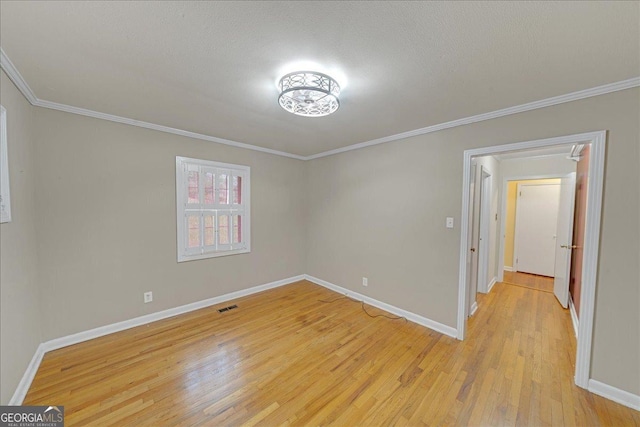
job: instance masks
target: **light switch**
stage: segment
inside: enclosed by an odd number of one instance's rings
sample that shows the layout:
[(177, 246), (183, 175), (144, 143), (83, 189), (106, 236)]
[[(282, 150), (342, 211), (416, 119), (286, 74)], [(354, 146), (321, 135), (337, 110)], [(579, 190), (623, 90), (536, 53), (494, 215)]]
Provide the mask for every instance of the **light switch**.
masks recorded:
[(446, 220), (446, 228), (453, 228), (454, 226), (454, 218), (452, 217), (447, 217)]

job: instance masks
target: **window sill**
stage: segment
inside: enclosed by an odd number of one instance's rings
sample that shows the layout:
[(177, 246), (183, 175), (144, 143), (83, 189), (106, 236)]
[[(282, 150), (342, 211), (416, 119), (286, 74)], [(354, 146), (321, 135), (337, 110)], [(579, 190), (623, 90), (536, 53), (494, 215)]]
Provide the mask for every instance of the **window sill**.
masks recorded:
[(208, 253), (192, 255), (178, 255), (177, 261), (178, 263), (203, 259), (220, 257), (239, 254), (250, 253), (250, 248), (246, 248), (244, 249), (240, 249), (221, 252)]

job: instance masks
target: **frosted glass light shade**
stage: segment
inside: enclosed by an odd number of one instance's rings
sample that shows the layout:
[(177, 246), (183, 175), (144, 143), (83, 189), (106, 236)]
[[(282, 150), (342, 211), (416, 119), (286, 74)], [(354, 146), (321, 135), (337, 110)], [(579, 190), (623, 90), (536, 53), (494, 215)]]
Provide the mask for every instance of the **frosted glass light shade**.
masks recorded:
[(327, 75), (318, 72), (306, 71), (302, 71), (287, 74), (281, 78), (278, 85), (280, 90), (279, 103), (285, 110), (297, 115), (309, 117), (319, 117), (328, 115), (336, 111), (340, 105), (339, 101), (340, 87), (334, 79)]

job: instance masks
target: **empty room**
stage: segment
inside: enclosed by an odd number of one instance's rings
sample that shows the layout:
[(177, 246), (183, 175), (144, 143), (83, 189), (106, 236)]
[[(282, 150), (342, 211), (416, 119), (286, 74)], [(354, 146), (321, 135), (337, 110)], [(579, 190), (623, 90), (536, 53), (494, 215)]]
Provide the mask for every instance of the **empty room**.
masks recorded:
[(621, 2), (185, 1), (0, 1), (0, 425), (94, 426), (378, 426), (399, 425), (640, 426), (640, 1)]

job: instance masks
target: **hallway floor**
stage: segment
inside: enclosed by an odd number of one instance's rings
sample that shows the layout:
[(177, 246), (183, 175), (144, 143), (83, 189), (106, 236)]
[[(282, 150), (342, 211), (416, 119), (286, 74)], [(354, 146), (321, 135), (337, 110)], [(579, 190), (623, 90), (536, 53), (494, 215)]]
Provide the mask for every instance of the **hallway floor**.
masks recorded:
[(538, 275), (520, 272), (510, 272), (504, 271), (504, 283), (521, 286), (537, 290), (548, 292), (553, 292), (554, 281), (553, 277), (542, 276)]

